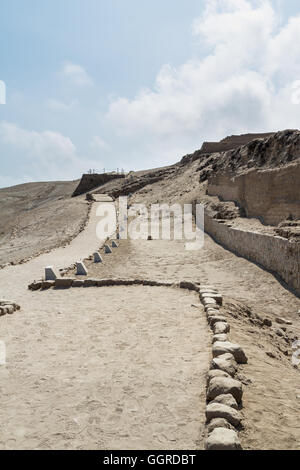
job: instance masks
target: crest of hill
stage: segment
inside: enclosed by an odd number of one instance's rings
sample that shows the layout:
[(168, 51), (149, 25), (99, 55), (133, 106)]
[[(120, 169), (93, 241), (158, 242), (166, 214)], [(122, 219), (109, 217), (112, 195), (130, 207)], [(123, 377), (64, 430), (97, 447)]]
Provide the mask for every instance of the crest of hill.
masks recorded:
[(217, 143), (211, 142), (205, 142), (201, 148), (192, 154), (186, 155), (181, 159), (180, 164), (185, 165), (196, 160), (200, 160), (206, 168), (208, 173), (212, 172), (228, 170), (233, 173), (242, 171), (248, 168), (275, 168), (289, 163), (296, 160), (300, 157), (300, 130), (285, 130), (277, 132), (264, 134), (248, 134), (237, 136), (229, 136)]

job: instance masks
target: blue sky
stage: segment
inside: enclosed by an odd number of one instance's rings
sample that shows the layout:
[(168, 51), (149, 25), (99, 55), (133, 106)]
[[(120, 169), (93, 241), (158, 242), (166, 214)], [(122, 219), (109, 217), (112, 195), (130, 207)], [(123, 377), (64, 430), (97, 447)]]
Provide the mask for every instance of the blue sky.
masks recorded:
[(183, 155), (199, 148), (204, 140), (220, 139), (228, 134), (299, 127), (299, 104), (292, 96), (300, 76), (300, 5), (296, 0), (273, 1), (261, 0), (163, 0), (126, 0), (2, 0), (0, 10), (1, 19), (0, 42), (0, 79), (6, 83), (6, 105), (0, 105), (0, 150), (1, 160), (0, 187), (29, 181), (75, 179), (90, 168), (97, 169), (122, 167), (128, 170), (160, 166), (178, 161)]

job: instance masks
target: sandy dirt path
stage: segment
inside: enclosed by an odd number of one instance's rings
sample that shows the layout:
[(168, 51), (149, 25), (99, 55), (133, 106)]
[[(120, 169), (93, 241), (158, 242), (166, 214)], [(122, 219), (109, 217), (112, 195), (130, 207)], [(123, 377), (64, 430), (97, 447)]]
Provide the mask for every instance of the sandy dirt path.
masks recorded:
[[(244, 406), (243, 413), (245, 429), (240, 435), (244, 449), (300, 449), (300, 428), (299, 423), (300, 401), (300, 372), (292, 367), (291, 358), (279, 354), (273, 344), (277, 340), (274, 332), (280, 325), (276, 326), (275, 317), (283, 317), (289, 319), (293, 324), (287, 329), (300, 338), (300, 324), (299, 320), (300, 300), (272, 275), (253, 263), (235, 255), (214, 242), (209, 236), (205, 235), (205, 246), (198, 251), (185, 251), (183, 241), (145, 240), (121, 240), (119, 248), (109, 255), (104, 255), (104, 261), (100, 266), (87, 262), (90, 276), (98, 278), (112, 277), (169, 280), (188, 280), (215, 285), (224, 296), (225, 309), (224, 314), (229, 317), (231, 328), (230, 339), (243, 346), (249, 359), (249, 364), (240, 367), (241, 373), (249, 382), (244, 388)], [(242, 302), (262, 317), (266, 316), (273, 320), (273, 329), (265, 328), (255, 328), (247, 318), (231, 315), (231, 304), (235, 301)], [(271, 358), (266, 354), (272, 351), (278, 359)]]
[(8, 298), (18, 302), (25, 307), (30, 300), (31, 296), (27, 289), (28, 284), (35, 279), (40, 279), (44, 274), (44, 267), (53, 265), (57, 269), (64, 268), (81, 259), (87, 257), (97, 249), (104, 242), (96, 238), (96, 226), (99, 220), (96, 214), (100, 202), (95, 202), (92, 207), (89, 221), (85, 229), (65, 247), (56, 249), (50, 252), (37, 257), (22, 265), (10, 266), (0, 271), (0, 298)]
[[(20, 312), (0, 318), (1, 340), (5, 342), (7, 350), (7, 364), (0, 367), (0, 390), (1, 398), (0, 421), (0, 448), (5, 449), (193, 449), (203, 447), (205, 412), (205, 378), (210, 358), (210, 336), (204, 315), (191, 304), (200, 303), (197, 294), (173, 288), (125, 287), (54, 290), (31, 292), (27, 290), (28, 282), (41, 276), (46, 265), (64, 267), (92, 253), (99, 243), (95, 236), (97, 202), (95, 203), (86, 229), (67, 247), (39, 257), (23, 265), (10, 267), (0, 272), (1, 296), (17, 301), (23, 307)], [(157, 253), (149, 243), (140, 251), (136, 251), (128, 262), (128, 271), (132, 263), (145, 264), (145, 277), (151, 278), (157, 269)], [(112, 275), (119, 264), (117, 250), (110, 260)], [(167, 252), (173, 251), (175, 242), (169, 241)], [(185, 258), (182, 245), (181, 261)]]

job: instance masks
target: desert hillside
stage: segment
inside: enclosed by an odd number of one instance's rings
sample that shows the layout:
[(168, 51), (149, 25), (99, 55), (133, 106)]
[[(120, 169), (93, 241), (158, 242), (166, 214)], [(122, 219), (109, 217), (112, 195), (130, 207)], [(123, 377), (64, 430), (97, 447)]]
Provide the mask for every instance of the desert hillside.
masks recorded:
[(12, 262), (17, 263), (30, 257), (66, 243), (79, 232), (87, 220), (88, 206), (84, 200), (74, 201), (71, 196), (79, 181), (71, 182), (47, 182), (23, 184), (7, 188), (0, 189), (0, 211), (1, 217), (0, 240), (0, 265)]

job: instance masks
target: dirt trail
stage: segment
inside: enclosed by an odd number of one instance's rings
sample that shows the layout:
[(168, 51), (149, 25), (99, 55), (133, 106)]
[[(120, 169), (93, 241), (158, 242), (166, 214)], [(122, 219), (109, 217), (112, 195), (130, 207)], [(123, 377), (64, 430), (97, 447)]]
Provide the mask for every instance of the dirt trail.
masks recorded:
[(98, 221), (96, 214), (100, 201), (93, 204), (88, 224), (84, 230), (68, 245), (64, 248), (59, 248), (54, 250), (49, 253), (41, 255), (22, 265), (10, 266), (0, 271), (0, 297), (3, 298), (13, 299), (21, 304), (23, 308), (29, 307), (31, 296), (27, 288), (28, 284), (32, 280), (41, 278), (44, 274), (44, 267), (52, 265), (58, 269), (67, 267), (76, 261), (84, 258), (88, 256), (99, 247), (102, 241), (96, 238), (96, 225)]
[[(200, 302), (197, 294), (173, 288), (127, 287), (51, 290), (43, 292), (31, 292), (27, 290), (28, 282), (41, 276), (46, 265), (64, 267), (92, 253), (100, 243), (95, 237), (97, 203), (94, 203), (87, 229), (67, 247), (39, 257), (24, 265), (7, 268), (0, 272), (1, 295), (19, 302), (22, 308), (16, 315), (0, 317), (1, 340), (6, 342), (8, 364), (0, 367), (1, 406), (0, 413), (0, 449), (190, 449), (203, 448), (205, 412), (205, 383), (210, 357), (210, 337), (205, 318), (192, 304)], [(158, 270), (157, 257), (163, 256), (163, 252), (142, 243), (143, 248), (132, 253), (128, 266), (145, 263), (144, 275), (151, 278)], [(119, 266), (117, 249), (111, 260), (111, 275)], [(169, 241), (166, 252), (173, 251), (175, 242)], [(181, 244), (181, 264), (186, 254)]]
[[(92, 253), (101, 243), (95, 237), (96, 211), (100, 201), (93, 204), (89, 225), (69, 246), (39, 257), (24, 265), (7, 268), (0, 272), (0, 295), (19, 302), (23, 308), (20, 312), (0, 318), (1, 337), (7, 347), (7, 365), (0, 367), (1, 408), (0, 413), (0, 448), (73, 449), (164, 449), (203, 448), (205, 400), (205, 376), (209, 366), (211, 350), (211, 336), (202, 310), (191, 305), (199, 303), (197, 294), (171, 288), (143, 287), (112, 287), (29, 292), (27, 283), (41, 276), (46, 265), (66, 266)], [(283, 316), (293, 322), (292, 330), (299, 334), (299, 300), (270, 274), (254, 264), (227, 251), (206, 235), (204, 248), (198, 251), (186, 251), (183, 241), (153, 240), (122, 240), (112, 254), (104, 255), (104, 262), (98, 265), (86, 261), (90, 277), (148, 278), (177, 281), (188, 280), (215, 285), (225, 297), (225, 314), (230, 316), (230, 302), (241, 301), (252, 307), (253, 311), (270, 317)], [(281, 355), (274, 359), (265, 354), (274, 346), (268, 330), (256, 328), (239, 316), (230, 318), (232, 330), (230, 337), (244, 347), (250, 362), (241, 368), (241, 373), (250, 382), (245, 387), (243, 412), (245, 429), (241, 434), (243, 448), (260, 449), (299, 449), (300, 435), (299, 422), (299, 372), (292, 368), (290, 358)]]
[[(224, 314), (228, 316), (231, 327), (230, 339), (243, 346), (249, 359), (249, 364), (240, 367), (240, 372), (248, 385), (244, 386), (244, 407), (243, 411), (245, 430), (240, 434), (244, 449), (300, 449), (300, 439), (299, 415), (300, 407), (300, 372), (292, 367), (291, 359), (278, 351), (275, 346), (276, 336), (273, 331), (281, 325), (276, 326), (275, 317), (284, 317), (293, 323), (288, 329), (300, 338), (300, 328), (298, 311), (300, 307), (300, 301), (293, 293), (288, 291), (274, 276), (253, 263), (235, 255), (214, 242), (209, 236), (205, 234), (205, 243), (203, 249), (196, 251), (185, 251), (183, 241), (151, 240), (121, 240), (118, 248), (108, 255), (103, 255), (104, 262), (99, 266), (87, 261), (90, 276), (97, 278), (111, 277), (168, 280), (178, 281), (188, 280), (215, 285), (224, 296)], [(251, 307), (253, 312), (272, 319), (274, 330), (266, 327), (254, 327), (249, 320), (243, 317), (231, 315), (231, 304), (237, 301)], [(267, 356), (270, 351), (274, 353), (276, 358)], [(283, 347), (288, 348), (284, 342)]]

